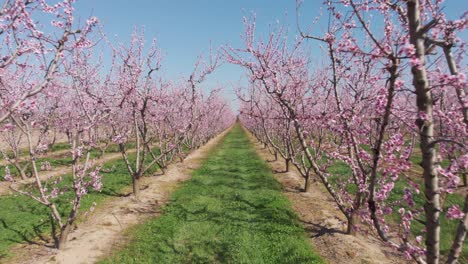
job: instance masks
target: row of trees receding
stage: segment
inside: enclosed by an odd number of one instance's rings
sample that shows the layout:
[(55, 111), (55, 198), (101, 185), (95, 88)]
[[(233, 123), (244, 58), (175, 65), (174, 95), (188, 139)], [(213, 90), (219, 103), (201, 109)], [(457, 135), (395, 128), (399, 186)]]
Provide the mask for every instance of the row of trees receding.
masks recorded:
[[(310, 179), (317, 180), (323, 185), (347, 220), (347, 233), (370, 232), (419, 263), (439, 263), (441, 259), (449, 263), (457, 263), (461, 254), (468, 225), (468, 195), (466, 190), (468, 162), (466, 141), (468, 137), (468, 104), (466, 96), (466, 78), (465, 41), (457, 37), (467, 27), (466, 12), (459, 20), (448, 20), (443, 11), (442, 1), (420, 0), (394, 1), (379, 0), (371, 1), (344, 0), (340, 1), (323, 1), (324, 18), (328, 23), (327, 31), (314, 35), (314, 24), (309, 31), (304, 31), (298, 26), (300, 37), (288, 42), (288, 32), (281, 26), (263, 38), (255, 36), (255, 18), (246, 19), (243, 49), (225, 48), (225, 59), (246, 69), (250, 82), (249, 87), (238, 93), (242, 101), (240, 121), (276, 156), (280, 155), (285, 159), (287, 171), (291, 163), (304, 178), (304, 191), (308, 191)], [(326, 59), (313, 61), (307, 49), (311, 45), (321, 50)], [(449, 233), (450, 247), (441, 257), (441, 232)], [(297, 5), (298, 19), (301, 5), (298, 1)], [(440, 221), (447, 223), (446, 231)], [(453, 203), (453, 197), (462, 202)]]
[[(183, 158), (187, 151), (198, 148), (233, 123), (235, 118), (226, 102), (220, 95), (219, 89), (208, 94), (201, 92), (200, 85), (204, 80), (218, 65), (217, 55), (206, 60), (198, 58), (192, 74), (184, 80), (168, 80), (160, 71), (162, 64), (161, 52), (155, 41), (145, 46), (144, 34), (135, 30), (129, 43), (114, 44), (101, 32), (98, 18), (92, 17), (80, 25), (74, 15), (73, 0), (61, 1), (51, 4), (41, 0), (6, 0), (0, 8), (0, 132), (2, 140), (1, 153), (6, 164), (4, 179), (11, 182), (10, 188), (20, 194), (27, 196), (50, 209), (56, 248), (63, 249), (73, 224), (79, 215), (81, 201), (90, 191), (101, 191), (102, 185), (100, 169), (103, 165), (91, 156), (91, 151), (99, 149), (102, 155), (110, 145), (118, 146), (133, 184), (133, 194), (138, 198), (140, 180), (151, 167), (158, 166), (163, 172), (169, 162), (178, 157)], [(61, 177), (43, 177), (50, 168), (50, 163), (38, 164), (38, 158), (55, 144), (56, 134), (61, 134), (66, 140), (71, 158), (70, 175)], [(70, 210), (64, 214), (57, 207), (56, 198), (70, 192)], [(24, 188), (23, 182), (33, 182), (34, 188)], [(102, 58), (106, 53), (112, 54), (110, 61)]]

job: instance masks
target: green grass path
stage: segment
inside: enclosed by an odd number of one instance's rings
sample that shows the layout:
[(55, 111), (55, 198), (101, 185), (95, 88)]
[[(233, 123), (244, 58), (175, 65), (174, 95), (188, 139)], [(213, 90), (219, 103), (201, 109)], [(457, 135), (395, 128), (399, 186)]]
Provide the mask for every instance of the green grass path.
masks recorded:
[(282, 195), (280, 185), (272, 176), (271, 171), (255, 152), (246, 135), (240, 126), (235, 126), (203, 164), (202, 167), (193, 172), (193, 177), (172, 194), (170, 203), (164, 208), (162, 216), (151, 219), (129, 231), (132, 238), (128, 245), (101, 263), (308, 263), (324, 263), (307, 242), (306, 235), (286, 197)]

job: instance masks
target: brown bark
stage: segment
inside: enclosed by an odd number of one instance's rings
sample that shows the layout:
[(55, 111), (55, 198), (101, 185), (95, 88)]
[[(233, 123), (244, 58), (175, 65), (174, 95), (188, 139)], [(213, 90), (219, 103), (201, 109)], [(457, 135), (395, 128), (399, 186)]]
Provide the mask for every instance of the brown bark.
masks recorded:
[(136, 176), (132, 177), (132, 179), (133, 195), (137, 198), (139, 197), (140, 189), (140, 178)]
[(468, 228), (468, 194), (465, 194), (464, 208), (463, 212), (465, 213), (464, 217), (460, 220), (451, 249), (449, 255), (448, 254), (447, 264), (455, 264), (457, 263), (463, 248), (463, 244), (466, 237), (466, 235)]
[(67, 224), (62, 228), (60, 228), (60, 235), (58, 239), (58, 241), (56, 241), (56, 243), (55, 247), (60, 250), (63, 250), (65, 247), (67, 243), (69, 234), (70, 234), (71, 229), (71, 225)]
[(346, 233), (350, 235), (356, 235), (357, 231), (356, 227), (356, 223), (358, 219), (358, 217), (355, 212), (355, 210), (354, 210), (347, 216), (347, 228)]
[[(299, 122), (296, 118), (293, 118), (293, 122), (295, 130), (299, 140), (299, 142), (313, 171), (318, 175), (322, 182), (324, 186), (332, 197), (336, 203), (341, 212), (346, 215), (346, 211), (344, 203), (339, 196), (333, 189), (330, 183), (325, 175), (321, 172), (319, 167), (316, 163), (314, 159), (304, 138), (302, 128)], [(287, 102), (283, 101), (283, 103), (289, 110), (293, 114), (294, 112), (293, 108)]]
[(28, 178), (26, 174), (26, 167), (21, 166), (21, 165), (18, 160), (15, 160), (14, 164), (13, 164), (19, 173), (22, 180), (27, 180)]
[(413, 82), (416, 92), (417, 106), (419, 113), (424, 115), (424, 118), (419, 118), (417, 122), (419, 128), (420, 142), (420, 147), (422, 154), (422, 161), (423, 175), (425, 187), (424, 191), (426, 200), (424, 207), (426, 218), (426, 258), (427, 264), (437, 264), (440, 260), (440, 215), (441, 209), (440, 202), (438, 174), (435, 168), (436, 158), (436, 150), (434, 144), (433, 103), (432, 95), (430, 91), (425, 65), (425, 50), (424, 37), (421, 31), (421, 22), (419, 0), (407, 0), (407, 13), (409, 25), (410, 43), (414, 45), (416, 52), (415, 56), (420, 61), (420, 66), (412, 66)]
[(310, 184), (309, 179), (310, 181), (310, 174), (309, 174), (305, 176), (304, 179), (304, 187), (303, 192), (308, 192), (309, 190)]
[[(443, 48), (446, 59), (451, 75), (458, 75), (458, 70), (456, 65), (455, 60), (451, 51), (451, 46), (444, 46)], [(462, 109), (464, 120), (465, 125), (468, 126), (468, 107), (465, 103), (466, 95), (465, 96), (465, 91), (466, 87), (462, 89), (456, 89), (456, 91), (457, 97), (462, 108)]]
[(377, 179), (377, 170), (378, 170), (382, 147), (385, 135), (390, 118), (390, 114), (391, 114), (395, 88), (395, 83), (397, 78), (398, 60), (392, 57), (392, 65), (389, 70), (390, 74), (389, 84), (388, 88), (387, 101), (383, 118), (381, 125), (379, 128), (379, 133), (377, 141), (373, 149), (373, 160), (371, 169), (371, 173), (369, 181), (369, 191), (368, 206), (370, 210), (371, 218), (380, 238), (385, 241), (388, 241), (388, 237), (383, 230), (377, 215), (377, 207), (376, 203), (374, 199), (375, 193), (375, 187)]
[(53, 137), (51, 142), (49, 143), (48, 147), (49, 151), (50, 149), (51, 151), (54, 146), (56, 142), (57, 138), (57, 135), (55, 127), (53, 130)]

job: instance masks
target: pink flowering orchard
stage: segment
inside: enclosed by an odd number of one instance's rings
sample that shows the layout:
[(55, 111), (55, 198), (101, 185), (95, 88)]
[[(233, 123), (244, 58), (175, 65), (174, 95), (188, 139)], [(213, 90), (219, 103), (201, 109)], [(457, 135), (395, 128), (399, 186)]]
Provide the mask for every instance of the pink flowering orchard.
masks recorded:
[[(242, 95), (241, 122), (260, 140), (276, 151), (289, 153), (282, 155), (285, 160), (292, 160), (300, 174), (305, 177), (305, 191), (310, 176), (319, 179), (347, 219), (348, 232), (376, 232), (377, 236), (419, 263), (457, 262), (466, 236), (467, 220), (466, 190), (460, 187), (466, 186), (467, 131), (466, 122), (466, 79), (462, 72), (465, 43), (456, 36), (468, 26), (464, 16), (454, 22), (446, 19), (439, 1), (325, 1), (323, 19), (329, 20), (327, 33), (314, 33), (314, 25), (298, 25), (301, 38), (289, 41), (283, 28), (276, 29), (268, 36), (258, 37), (255, 33), (255, 19), (245, 19), (244, 48), (225, 47), (225, 59), (246, 69), (251, 85)], [(452, 245), (447, 255), (440, 255), (441, 218), (460, 222), (452, 235)], [(304, 43), (312, 42), (323, 50), (326, 62), (312, 69)], [(465, 205), (445, 205), (452, 195), (464, 195)], [(302, 2), (297, 2), (298, 17), (307, 13), (301, 8)], [(340, 164), (346, 165), (346, 173), (337, 172), (336, 167)], [(425, 199), (423, 208), (416, 206), (415, 199)]]
[[(2, 7), (1, 18), (2, 64), (0, 68), (2, 77), (1, 107), (0, 108), (3, 138), (7, 139), (14, 154), (13, 161), (8, 156), (8, 149), (2, 151), (3, 156), (17, 168), (22, 179), (26, 180), (25, 169), (19, 163), (19, 143), (24, 137), (29, 154), (26, 163), (31, 169), (36, 191), (27, 191), (17, 186), (9, 168), (5, 169), (5, 180), (13, 182), (9, 187), (16, 192), (26, 196), (49, 208), (53, 222), (57, 227), (52, 234), (57, 248), (62, 248), (66, 241), (72, 225), (76, 219), (82, 196), (86, 194), (89, 188), (100, 189), (99, 167), (93, 168), (91, 162), (85, 152), (86, 146), (81, 142), (82, 132), (96, 124), (96, 120), (86, 120), (90, 123), (80, 125), (78, 119), (83, 120), (86, 107), (80, 86), (75, 90), (70, 89), (66, 66), (68, 60), (71, 64), (79, 55), (73, 54), (84, 52), (91, 44), (88, 38), (97, 22), (96, 18), (90, 18), (82, 26), (74, 22), (72, 1), (58, 2), (52, 5), (44, 1), (5, 1)], [(65, 128), (69, 136), (72, 156), (72, 184), (71, 189), (75, 193), (69, 213), (65, 215), (60, 214), (54, 201), (55, 198), (63, 193), (62, 188), (55, 186), (63, 179), (59, 178), (47, 183), (39, 176), (39, 165), (36, 160), (39, 154), (47, 149), (48, 142), (44, 139), (51, 127), (56, 127), (61, 117), (74, 124)], [(49, 18), (48, 33), (43, 32), (44, 27), (36, 22), (38, 14)], [(58, 108), (61, 108), (61, 115), (52, 120), (47, 116)], [(73, 120), (65, 112), (73, 106), (77, 108), (73, 110), (77, 119)], [(64, 108), (55, 98), (60, 96), (68, 102)], [(47, 170), (50, 164), (42, 164), (40, 168)], [(33, 134), (39, 134), (36, 139)]]
[[(200, 58), (196, 61), (195, 69), (186, 82), (166, 80), (163, 76), (158, 75), (158, 71), (163, 67), (161, 52), (157, 46), (157, 41), (153, 40), (148, 52), (144, 52), (144, 35), (135, 31), (128, 47), (123, 44), (116, 47), (111, 46), (113, 53), (113, 63), (107, 88), (109, 89), (105, 105), (109, 106), (109, 124), (113, 133), (113, 141), (118, 144), (133, 183), (133, 194), (138, 197), (141, 177), (153, 166), (158, 165), (164, 172), (168, 162), (178, 155), (184, 155), (184, 149), (194, 149), (204, 144), (209, 139), (223, 130), (233, 121), (233, 115), (215, 92), (205, 98), (197, 86), (215, 69), (217, 59), (213, 59), (206, 63)], [(128, 156), (129, 144), (136, 142), (136, 160), (131, 160)], [(207, 115), (207, 111), (211, 111), (211, 116)], [(207, 121), (217, 121), (213, 123)]]
[[(49, 4), (45, 1), (12, 1), (5, 1), (2, 6), (0, 31), (2, 44), (1, 52), (2, 60), (0, 67), (5, 80), (12, 83), (4, 83), (4, 90), (2, 90), (0, 122), (6, 120), (13, 111), (25, 105), (27, 99), (41, 92), (46, 88), (57, 72), (62, 60), (70, 49), (83, 47), (89, 44), (86, 36), (97, 21), (97, 18), (90, 18), (82, 28), (76, 27), (73, 16), (73, 1), (66, 1)], [(50, 32), (43, 32), (44, 28), (36, 22), (38, 14), (50, 18), (48, 28), (52, 27)], [(28, 76), (27, 80), (14, 80), (20, 76)], [(23, 81), (23, 85), (17, 84)]]
[[(26, 198), (48, 213), (29, 228), (42, 238), (45, 229), (45, 240), (59, 252), (68, 251), (73, 231), (84, 225), (94, 226), (86, 217), (94, 210), (100, 210), (93, 197), (101, 196), (116, 204), (125, 201), (140, 207), (147, 193), (158, 204), (166, 194), (145, 192), (147, 179), (170, 178), (194, 167), (185, 161), (188, 155), (217, 140), (236, 123), (246, 129), (273, 158), (265, 162), (281, 162), (278, 177), (297, 175), (301, 185), (294, 190), (303, 197), (314, 192), (324, 192), (341, 226), (334, 231), (348, 238), (382, 242), (382, 252), (391, 251), (409, 263), (450, 264), (467, 262), (468, 199), (468, 118), (466, 40), (468, 11), (462, 10), (456, 16), (446, 13), (444, 0), (355, 0), (289, 1), (295, 13), (293, 25), (277, 23), (263, 30), (261, 16), (251, 15), (243, 19), (243, 31), (238, 41), (223, 40), (219, 47), (208, 46), (190, 61), (188, 73), (172, 74), (171, 57), (180, 58), (164, 50), (165, 39), (144, 27), (126, 25), (132, 33), (112, 37), (98, 16), (79, 17), (74, 0), (4, 0), (0, 7), (0, 202)], [(212, 80), (226, 65), (241, 69), (243, 76), (239, 85), (226, 85)], [(108, 195), (106, 186), (114, 181), (122, 181), (114, 170), (120, 166), (127, 181), (121, 191), (130, 193), (116, 196)], [(35, 230), (44, 223), (50, 218), (50, 228)], [(191, 47), (185, 36), (180, 36), (178, 42)], [(0, 262), (5, 247), (0, 240)], [(229, 88), (235, 98), (228, 99)], [(200, 209), (204, 216), (209, 208)], [(122, 230), (126, 229), (115, 216)], [(317, 208), (306, 208), (314, 213)], [(169, 28), (176, 25), (160, 25)]]
[[(184, 151), (199, 147), (234, 122), (234, 115), (216, 90), (207, 96), (199, 90), (198, 84), (216, 68), (216, 63), (207, 64), (200, 58), (189, 82), (167, 80), (158, 72), (162, 65), (162, 54), (154, 40), (148, 51), (144, 51), (144, 35), (135, 31), (129, 44), (108, 45), (113, 54), (111, 66), (106, 64), (94, 48), (98, 42), (106, 41), (110, 43), (104, 35), (96, 33), (97, 18), (92, 17), (79, 24), (74, 16), (73, 0), (50, 4), (46, 1), (5, 1), (1, 11), (1, 74), (0, 121), (2, 143), (1, 154), (6, 163), (2, 177), (14, 192), (27, 196), (50, 209), (50, 214), (53, 221), (52, 235), (57, 249), (64, 249), (73, 226), (80, 214), (81, 201), (89, 192), (101, 190), (103, 185), (100, 170), (103, 164), (90, 153), (98, 148), (103, 156), (108, 145), (117, 144), (133, 181), (133, 192), (136, 197), (140, 190), (139, 179), (152, 167), (159, 165), (163, 171), (177, 155), (184, 155)], [(53, 169), (48, 161), (40, 164), (36, 161), (56, 142), (52, 134), (58, 133), (64, 136), (69, 147), (70, 175), (56, 176), (47, 172)], [(57, 197), (72, 192), (71, 206), (68, 212), (59, 209), (56, 203)], [(36, 22), (38, 16), (46, 17), (46, 26)], [(24, 187), (33, 181), (33, 189)], [(129, 152), (135, 153), (137, 158), (129, 157)], [(25, 147), (28, 154), (24, 154)]]

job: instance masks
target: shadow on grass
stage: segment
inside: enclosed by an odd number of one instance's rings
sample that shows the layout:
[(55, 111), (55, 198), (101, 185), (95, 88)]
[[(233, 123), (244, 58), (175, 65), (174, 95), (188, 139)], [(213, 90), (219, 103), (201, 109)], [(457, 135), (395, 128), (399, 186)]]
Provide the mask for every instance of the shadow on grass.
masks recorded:
[(122, 193), (113, 189), (105, 189), (107, 190), (102, 190), (101, 193), (106, 196), (117, 197), (128, 197), (132, 195), (132, 192), (126, 193)]
[[(100, 193), (106, 196), (115, 197), (129, 197), (133, 195), (133, 192), (131, 192), (123, 193), (114, 189), (103, 189)], [(149, 185), (145, 185), (141, 187), (140, 186), (140, 191), (141, 191), (145, 190), (149, 188)]]
[[(10, 227), (10, 225), (8, 225), (4, 219), (0, 218), (0, 223), (4, 230), (8, 230), (13, 232), (17, 234), (19, 239), (9, 238), (5, 240), (10, 241), (16, 243), (22, 243), (26, 242), (27, 244), (44, 246), (53, 248), (51, 247), (54, 247), (50, 245), (50, 241), (47, 237), (43, 235), (43, 231), (41, 231), (41, 227), (52, 224), (49, 222), (51, 221), (45, 221), (42, 223), (38, 225), (33, 226), (33, 233), (26, 231), (18, 230), (14, 228)], [(33, 240), (32, 238), (37, 238)]]

